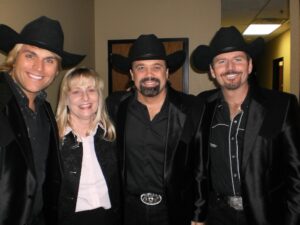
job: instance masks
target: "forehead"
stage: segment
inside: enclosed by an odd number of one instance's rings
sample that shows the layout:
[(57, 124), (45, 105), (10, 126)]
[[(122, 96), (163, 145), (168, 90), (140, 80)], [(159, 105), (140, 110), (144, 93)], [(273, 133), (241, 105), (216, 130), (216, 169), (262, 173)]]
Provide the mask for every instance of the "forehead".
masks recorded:
[(245, 52), (241, 51), (232, 51), (234, 52), (223, 53), (218, 55), (214, 57), (213, 61), (220, 59), (234, 58), (237, 57), (247, 57), (247, 54)]
[(69, 89), (81, 87), (95, 87), (96, 85), (96, 84), (95, 80), (91, 77), (80, 76), (82, 75), (74, 77), (69, 81)]
[(58, 58), (60, 57), (56, 54), (48, 50), (34, 46), (33, 45), (23, 44), (22, 48), (21, 46), (20, 52), (31, 52), (41, 57), (49, 57)]
[(149, 66), (154, 65), (166, 65), (166, 64), (165, 60), (136, 60), (138, 61), (134, 61), (132, 65), (134, 66), (141, 65)]

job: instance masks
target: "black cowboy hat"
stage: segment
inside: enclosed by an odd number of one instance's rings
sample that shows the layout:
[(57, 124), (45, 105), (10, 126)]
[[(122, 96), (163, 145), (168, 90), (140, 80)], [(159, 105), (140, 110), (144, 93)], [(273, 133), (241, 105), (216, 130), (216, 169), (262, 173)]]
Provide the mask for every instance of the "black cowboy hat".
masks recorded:
[(64, 36), (60, 23), (57, 21), (44, 16), (42, 16), (25, 25), (20, 34), (8, 26), (0, 23), (0, 50), (7, 54), (14, 48), (15, 44), (21, 43), (26, 44), (32, 45), (41, 48), (46, 49), (58, 55), (62, 58), (62, 64), (61, 62), (63, 68), (72, 67), (78, 64), (86, 56), (82, 55), (79, 55), (66, 52), (63, 50)]
[(118, 54), (112, 54), (110, 59), (113, 66), (122, 73), (128, 74), (131, 67), (133, 61), (139, 60), (143, 60), (160, 59), (165, 60), (170, 73), (174, 72), (182, 66), (185, 60), (186, 55), (184, 51), (177, 51), (167, 56), (164, 46), (160, 40), (153, 34), (148, 35), (140, 35), (134, 42), (129, 51), (128, 58)]
[(264, 39), (260, 37), (254, 40), (252, 43), (248, 44), (245, 41), (241, 33), (233, 26), (228, 27), (223, 27), (219, 29), (211, 41), (209, 45), (201, 45), (196, 48), (192, 54), (191, 61), (192, 67), (199, 71), (208, 71), (211, 63), (214, 57), (220, 54), (229, 52), (238, 51), (242, 51), (247, 53), (251, 58), (255, 58), (263, 50), (264, 44)]

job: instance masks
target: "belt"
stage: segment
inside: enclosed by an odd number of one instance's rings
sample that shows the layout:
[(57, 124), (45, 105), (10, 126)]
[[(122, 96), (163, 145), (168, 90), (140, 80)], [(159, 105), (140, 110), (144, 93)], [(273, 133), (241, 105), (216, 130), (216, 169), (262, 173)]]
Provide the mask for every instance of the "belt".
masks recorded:
[(154, 193), (144, 193), (140, 195), (140, 199), (143, 204), (152, 206), (157, 205), (160, 203), (161, 203), (162, 199), (162, 195)]
[(217, 201), (221, 201), (225, 203), (232, 208), (238, 211), (242, 211), (244, 209), (243, 204), (243, 198), (240, 196), (227, 196), (219, 195), (215, 195)]
[(243, 200), (241, 196), (227, 196), (226, 199), (227, 197), (227, 201), (228, 205), (236, 210), (240, 211), (243, 210)]

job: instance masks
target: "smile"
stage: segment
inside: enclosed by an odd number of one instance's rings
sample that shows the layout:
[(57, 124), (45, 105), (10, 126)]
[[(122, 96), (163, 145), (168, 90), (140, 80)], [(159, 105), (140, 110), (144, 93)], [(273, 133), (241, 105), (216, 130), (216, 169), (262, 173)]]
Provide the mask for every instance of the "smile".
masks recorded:
[(36, 75), (29, 73), (28, 72), (28, 76), (32, 79), (37, 80), (41, 80), (44, 78), (42, 76)]

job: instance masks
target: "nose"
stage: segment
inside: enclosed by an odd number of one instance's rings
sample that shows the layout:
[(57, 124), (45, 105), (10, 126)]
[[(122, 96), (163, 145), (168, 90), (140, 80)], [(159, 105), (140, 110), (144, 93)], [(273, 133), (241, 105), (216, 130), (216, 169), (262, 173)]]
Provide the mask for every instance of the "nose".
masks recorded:
[(83, 91), (83, 93), (82, 97), (84, 100), (88, 100), (89, 98), (88, 93), (85, 91)]
[(228, 60), (227, 66), (228, 70), (234, 70), (235, 66), (234, 62), (232, 60)]
[(38, 59), (35, 59), (34, 64), (34, 69), (38, 71), (42, 71), (43, 67), (43, 61)]

